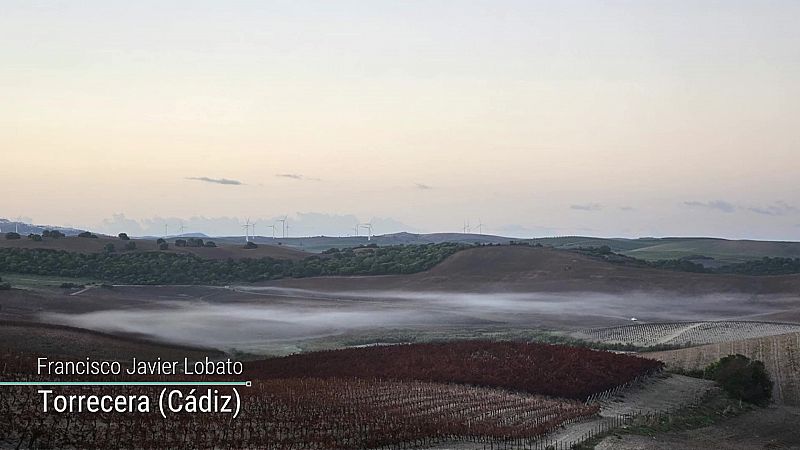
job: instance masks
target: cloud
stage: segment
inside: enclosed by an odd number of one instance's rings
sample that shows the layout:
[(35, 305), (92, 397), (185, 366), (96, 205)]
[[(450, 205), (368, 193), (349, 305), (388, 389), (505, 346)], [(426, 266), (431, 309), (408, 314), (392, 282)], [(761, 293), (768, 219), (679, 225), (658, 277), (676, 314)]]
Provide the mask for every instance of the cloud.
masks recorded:
[(585, 211), (598, 211), (603, 209), (602, 205), (595, 203), (589, 203), (585, 204), (576, 204), (570, 205), (570, 209), (574, 210)]
[(320, 181), (322, 181), (318, 178), (312, 177), (308, 177), (301, 174), (287, 173), (281, 173), (279, 174), (274, 175), (279, 178), (285, 178), (295, 180)]
[(197, 177), (186, 177), (187, 180), (201, 181), (204, 182), (217, 184), (228, 185), (243, 185), (244, 183), (238, 180), (229, 179), (223, 178)]
[(696, 207), (703, 208), (711, 210), (715, 210), (727, 213), (732, 213), (736, 211), (737, 207), (731, 203), (721, 200), (714, 200), (709, 202), (691, 201), (685, 201), (684, 205), (692, 207)]
[(773, 216), (781, 216), (794, 213), (800, 212), (800, 209), (782, 201), (779, 201), (769, 205), (753, 207), (748, 208), (749, 211), (759, 214)]
[(415, 182), (414, 187), (421, 190), (429, 190), (433, 189), (433, 187), (429, 185), (421, 183), (416, 183)]

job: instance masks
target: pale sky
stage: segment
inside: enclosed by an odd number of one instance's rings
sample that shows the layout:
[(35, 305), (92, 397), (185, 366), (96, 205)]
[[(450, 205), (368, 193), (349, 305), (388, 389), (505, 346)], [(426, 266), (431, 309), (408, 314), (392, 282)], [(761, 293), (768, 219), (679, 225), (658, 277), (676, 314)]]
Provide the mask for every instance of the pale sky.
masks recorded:
[[(460, 231), (464, 220), (485, 223), (485, 232), (531, 235), (580, 234), (609, 236), (692, 235), (799, 240), (800, 228), (800, 2), (794, 1), (348, 1), (4, 1), (0, 12), (0, 217), (32, 217), (36, 223), (97, 227), (116, 213), (141, 222), (157, 217), (266, 218), (303, 213), (390, 219), (421, 231)], [(347, 231), (333, 221), (329, 235)]]

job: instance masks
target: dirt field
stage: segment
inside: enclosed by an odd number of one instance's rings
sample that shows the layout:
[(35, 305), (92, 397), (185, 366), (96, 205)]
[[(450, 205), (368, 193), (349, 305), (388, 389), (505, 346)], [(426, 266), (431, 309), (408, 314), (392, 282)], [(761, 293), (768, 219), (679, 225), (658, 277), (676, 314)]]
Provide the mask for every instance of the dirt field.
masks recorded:
[(759, 277), (734, 275), (705, 274), (627, 267), (613, 264), (568, 251), (518, 246), (497, 246), (468, 249), (457, 253), (427, 272), (405, 276), (359, 277), (322, 277), (303, 279), (286, 279), (261, 284), (269, 286), (331, 291), (374, 290), (422, 290), (470, 292), (582, 292), (605, 293), (640, 292), (666, 292), (676, 295), (704, 295), (732, 293), (758, 295), (780, 294), (792, 297), (795, 308), (800, 297), (800, 275), (772, 276)]
[[(117, 238), (102, 236), (95, 239), (73, 236), (57, 239), (46, 238), (40, 242), (33, 241), (24, 236), (20, 240), (8, 240), (0, 237), (0, 248), (37, 248), (61, 250), (84, 253), (102, 253), (108, 243), (114, 244), (118, 253), (125, 253), (124, 246), (127, 242), (134, 242), (137, 248), (133, 252), (145, 252), (160, 251), (155, 240), (132, 239), (128, 241), (124, 241)], [(290, 259), (295, 260), (305, 258), (311, 254), (283, 246), (261, 244), (255, 249), (245, 249), (239, 244), (218, 242), (216, 248), (206, 248), (178, 247), (174, 246), (175, 238), (168, 238), (169, 249), (164, 252), (179, 254), (193, 254), (205, 259), (250, 258), (272, 257), (278, 259)]]
[(742, 354), (751, 358), (763, 361), (774, 382), (773, 396), (776, 403), (796, 406), (800, 405), (800, 333), (788, 334), (707, 345), (691, 348), (661, 352), (646, 353), (646, 356), (664, 361), (668, 367), (672, 367), (692, 369), (704, 367), (722, 357), (733, 354)]

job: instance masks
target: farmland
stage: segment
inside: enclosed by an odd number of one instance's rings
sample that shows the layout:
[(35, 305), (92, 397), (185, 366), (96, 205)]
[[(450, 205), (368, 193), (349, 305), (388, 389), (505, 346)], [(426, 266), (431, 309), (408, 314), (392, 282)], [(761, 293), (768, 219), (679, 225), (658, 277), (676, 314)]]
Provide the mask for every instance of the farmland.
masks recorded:
[(650, 323), (582, 330), (572, 334), (575, 338), (608, 344), (628, 344), (644, 347), (661, 345), (670, 346), (685, 346), (729, 342), (752, 338), (764, 337), (796, 332), (800, 332), (800, 324), (747, 321), (708, 321), (701, 322)]
[(683, 349), (660, 352), (648, 353), (647, 356), (666, 362), (668, 368), (693, 369), (702, 368), (722, 357), (733, 354), (741, 354), (751, 358), (763, 361), (775, 384), (773, 391), (773, 396), (777, 402), (790, 405), (800, 405), (800, 333), (789, 333), (780, 335), (725, 342)]
[[(244, 390), (242, 419), (233, 421), (223, 414), (180, 415), (163, 422), (154, 411), (140, 417), (112, 414), (102, 417), (80, 414), (42, 414), (32, 389), (7, 387), (0, 403), (0, 431), (10, 445), (25, 442), (27, 446), (93, 448), (134, 445), (146, 448), (167, 443), (170, 448), (205, 448), (352, 449), (429, 445), (445, 441), (489, 443), (532, 441), (567, 423), (596, 416), (600, 406), (567, 399), (593, 395), (659, 369), (660, 363), (625, 355), (556, 346), (477, 342), (468, 344), (414, 345), (385, 348), (378, 347), (303, 355), (300, 359), (277, 358), (245, 364), (245, 376), (255, 381), (253, 387)], [(32, 358), (5, 352), (2, 379), (31, 379), (27, 368)], [(407, 368), (388, 380), (381, 371), (389, 358), (397, 362), (390, 369)], [(505, 360), (492, 371), (476, 371), (477, 366)], [(356, 360), (362, 361), (356, 372), (344, 373), (342, 369)], [(131, 387), (129, 394), (149, 394)], [(545, 371), (549, 378), (540, 378)], [(599, 376), (600, 382), (590, 381)]]

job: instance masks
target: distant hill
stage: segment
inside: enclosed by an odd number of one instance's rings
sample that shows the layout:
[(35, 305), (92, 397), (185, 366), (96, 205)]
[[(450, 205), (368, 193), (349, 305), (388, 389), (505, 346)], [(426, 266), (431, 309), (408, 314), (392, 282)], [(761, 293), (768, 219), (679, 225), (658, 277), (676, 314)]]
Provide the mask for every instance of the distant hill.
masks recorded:
[[(566, 236), (523, 239), (488, 234), (466, 233), (438, 233), (422, 234), (402, 232), (375, 236), (370, 239), (365, 236), (349, 236), (345, 237), (325, 236), (275, 238), (268, 236), (256, 236), (251, 239), (261, 246), (278, 247), (284, 251), (296, 250), (294, 257), (307, 253), (319, 253), (332, 248), (349, 248), (372, 244), (379, 246), (433, 244), (443, 243), (496, 244), (506, 245), (513, 241), (539, 244), (558, 249), (570, 249), (607, 246), (614, 252), (643, 260), (688, 259), (709, 267), (716, 267), (769, 257), (800, 258), (800, 242), (783, 241), (731, 240), (706, 237), (679, 237), (610, 238), (579, 236)], [(23, 236), (32, 233), (39, 234), (46, 229), (56, 229), (69, 236), (75, 236), (83, 230), (66, 227), (35, 225), (0, 219), (0, 232), (13, 231), (16, 227)], [(244, 236), (230, 236), (210, 237), (202, 233), (187, 233), (177, 236), (170, 236), (169, 239), (194, 237), (213, 240), (218, 244), (225, 244), (239, 248), (244, 242)], [(154, 242), (159, 237), (149, 236), (141, 239)], [(255, 255), (261, 251), (251, 252), (246, 255)], [(278, 252), (288, 256), (288, 252)], [(216, 254), (224, 254), (218, 250)]]
[[(156, 239), (133, 239), (125, 241), (118, 238), (100, 235), (96, 238), (86, 238), (75, 236), (70, 236), (58, 239), (45, 238), (41, 241), (33, 241), (24, 236), (18, 240), (11, 240), (5, 239), (5, 234), (0, 234), (0, 248), (38, 248), (60, 250), (85, 253), (100, 253), (104, 251), (107, 244), (113, 244), (119, 253), (125, 253), (124, 247), (127, 242), (133, 242), (137, 245), (134, 252), (159, 251)], [(292, 248), (275, 245), (259, 244), (258, 248), (252, 249), (243, 249), (243, 242), (235, 243), (220, 242), (216, 239), (206, 239), (213, 241), (218, 245), (214, 248), (200, 247), (178, 247), (174, 245), (175, 238), (168, 238), (169, 249), (163, 252), (183, 254), (193, 254), (206, 259), (226, 259), (255, 258), (270, 257), (278, 259), (290, 259), (294, 260), (306, 258), (309, 254)]]
[(30, 224), (19, 221), (15, 221), (7, 219), (0, 219), (0, 233), (15, 232), (25, 235), (33, 233), (36, 234), (40, 234), (45, 230), (57, 230), (68, 236), (76, 235), (84, 231), (84, 230), (66, 227), (47, 225), (38, 225)]

